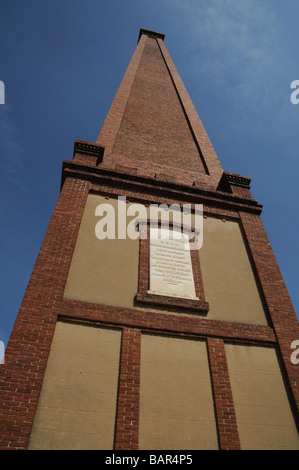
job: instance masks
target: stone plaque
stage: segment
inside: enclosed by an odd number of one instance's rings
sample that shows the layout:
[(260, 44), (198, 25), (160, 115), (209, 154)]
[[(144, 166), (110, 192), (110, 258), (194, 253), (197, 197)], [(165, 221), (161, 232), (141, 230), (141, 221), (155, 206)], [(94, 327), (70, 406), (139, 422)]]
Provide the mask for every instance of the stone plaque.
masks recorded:
[(194, 282), (188, 235), (176, 231), (154, 228), (150, 229), (149, 251), (150, 261), (149, 265), (150, 271), (150, 277), (149, 294), (171, 296), (196, 300), (200, 300), (196, 296)]

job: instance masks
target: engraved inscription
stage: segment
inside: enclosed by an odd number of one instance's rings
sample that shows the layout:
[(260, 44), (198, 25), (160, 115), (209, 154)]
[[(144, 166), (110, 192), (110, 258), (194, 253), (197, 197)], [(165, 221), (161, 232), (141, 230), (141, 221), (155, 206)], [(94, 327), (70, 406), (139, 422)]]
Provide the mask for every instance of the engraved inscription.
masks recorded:
[(186, 298), (197, 299), (195, 292), (194, 282), (189, 244), (188, 235), (178, 232), (164, 229), (150, 228), (150, 289), (148, 293)]

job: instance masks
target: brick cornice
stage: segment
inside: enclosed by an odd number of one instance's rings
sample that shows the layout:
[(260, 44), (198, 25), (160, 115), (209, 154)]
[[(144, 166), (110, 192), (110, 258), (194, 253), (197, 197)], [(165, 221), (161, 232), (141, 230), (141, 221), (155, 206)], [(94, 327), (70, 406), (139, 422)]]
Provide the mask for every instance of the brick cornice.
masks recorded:
[(202, 189), (193, 185), (187, 185), (171, 182), (165, 182), (154, 178), (138, 176), (122, 170), (113, 170), (102, 167), (92, 167), (65, 160), (63, 161), (62, 176), (62, 185), (66, 177), (70, 177), (89, 181), (96, 184), (122, 188), (126, 187), (131, 193), (135, 191), (138, 193), (151, 194), (155, 191), (159, 193), (159, 196), (170, 195), (175, 200), (179, 201), (186, 197), (192, 203), (207, 203), (211, 206), (215, 206), (238, 211), (252, 212), (259, 215), (262, 210), (262, 205), (253, 199), (222, 191)]
[(82, 155), (91, 157), (95, 157), (94, 161), (95, 165), (99, 165), (102, 162), (103, 158), (104, 151), (104, 147), (101, 146), (93, 143), (81, 140), (76, 140), (75, 139), (73, 156), (75, 160), (77, 155)]
[(138, 43), (142, 35), (146, 35), (149, 37), (157, 39), (159, 38), (160, 39), (164, 42), (165, 34), (141, 28), (139, 34), (138, 39)]
[(242, 176), (242, 175), (226, 172), (224, 172), (223, 175), (224, 178), (226, 178), (228, 182), (232, 185), (242, 186), (243, 187), (250, 188), (250, 185), (251, 179), (247, 177)]

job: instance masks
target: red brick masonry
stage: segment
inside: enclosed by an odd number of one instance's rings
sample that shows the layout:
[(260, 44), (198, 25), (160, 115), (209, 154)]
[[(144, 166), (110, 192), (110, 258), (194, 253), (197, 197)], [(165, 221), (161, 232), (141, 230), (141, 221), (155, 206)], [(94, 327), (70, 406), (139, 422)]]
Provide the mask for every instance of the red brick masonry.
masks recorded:
[[(64, 300), (63, 293), (87, 196), (90, 190), (112, 195), (125, 195), (132, 200), (141, 194), (141, 201), (171, 204), (180, 199), (182, 204), (193, 199), (193, 188), (182, 187), (162, 188), (157, 181), (153, 181), (141, 192), (139, 186), (130, 179), (127, 185), (125, 174), (114, 174), (114, 178), (105, 178), (101, 173), (95, 177), (94, 168), (87, 179), (66, 177), (61, 193), (47, 231), (20, 309), (6, 352), (6, 362), (0, 369), (1, 449), (25, 449), (28, 443), (55, 327), (56, 321), (78, 321), (82, 323), (124, 329), (119, 384), (115, 438), (115, 448), (136, 448), (138, 423), (138, 361), (140, 345), (140, 334), (144, 331), (152, 331), (164, 335), (174, 335), (207, 340), (210, 360), (220, 448), (236, 448), (238, 441), (234, 420), (233, 403), (229, 409), (229, 426), (221, 424), (221, 403), (217, 401), (216, 373), (214, 359), (217, 354), (225, 366), (223, 340), (242, 344), (271, 345), (277, 349), (295, 417), (298, 421), (298, 397), (299, 367), (290, 362), (290, 343), (299, 337), (298, 322), (293, 310), (273, 254), (260, 222), (258, 204), (253, 208), (251, 200), (245, 212), (245, 200), (237, 197), (214, 193), (214, 204), (204, 206), (204, 213), (240, 220), (256, 272), (268, 313), (269, 326), (249, 325), (238, 323), (215, 321), (197, 316), (174, 315), (170, 313), (159, 313)], [(132, 410), (122, 416), (122, 409), (130, 398)], [(223, 366), (221, 374), (227, 379), (227, 369)], [(131, 397), (123, 395), (123, 390), (130, 390)], [(157, 191), (158, 196), (153, 195), (152, 184)], [(199, 190), (195, 201), (199, 202), (201, 194)], [(129, 362), (124, 357), (129, 354), (131, 358)], [(222, 199), (221, 203), (216, 204), (217, 198)], [(128, 388), (134, 379), (134, 387)], [(236, 432), (232, 439), (233, 428)], [(132, 411), (133, 404), (136, 412)]]
[[(236, 431), (235, 439), (230, 438), (235, 425), (227, 429), (220, 426), (221, 407), (216, 398), (215, 366), (212, 359), (216, 354), (224, 358), (223, 341), (230, 340), (240, 344), (275, 345), (281, 360), (281, 365), (295, 417), (298, 421), (298, 400), (299, 367), (290, 362), (290, 343), (299, 337), (298, 322), (293, 310), (270, 245), (263, 230), (259, 215), (260, 210), (258, 205), (240, 198), (215, 191), (209, 205), (204, 206), (204, 213), (240, 220), (268, 314), (269, 326), (250, 325), (229, 322), (213, 321), (196, 316), (173, 315), (169, 313), (159, 313), (77, 302), (63, 299), (63, 292), (89, 190), (111, 195), (126, 195), (128, 199), (143, 202), (162, 202), (170, 205), (175, 202), (199, 201), (207, 198), (206, 192), (197, 190), (196, 198), (192, 187), (162, 187), (156, 180), (149, 181), (147, 186), (139, 187), (139, 181), (126, 180), (126, 175), (114, 173), (114, 177), (106, 178), (103, 172), (81, 167), (79, 172), (76, 164), (69, 162), (64, 173), (65, 180), (30, 280), (7, 348), (5, 365), (0, 366), (1, 449), (15, 449), (27, 447), (57, 319), (124, 328), (120, 374), (115, 443), (116, 448), (136, 448), (138, 423), (138, 362), (141, 332), (146, 331), (208, 340), (220, 448), (236, 448), (238, 440)], [(128, 396), (121, 396), (131, 380), (137, 381), (130, 391), (135, 408), (134, 420), (130, 414), (120, 415)], [(128, 350), (129, 338), (135, 338), (129, 347), (130, 352), (134, 357), (134, 369), (124, 361)], [(234, 424), (234, 411), (231, 403), (230, 420)], [(227, 372), (224, 366), (222, 374), (227, 378)]]
[(129, 328), (123, 328), (122, 334), (121, 355), (119, 377), (119, 383), (117, 403), (116, 421), (115, 426), (115, 435), (114, 450), (138, 450), (139, 401), (140, 381), (140, 360), (141, 334), (140, 330)]
[[(224, 348), (225, 342), (275, 347), (296, 423), (299, 428), (299, 366), (291, 363), (291, 342), (299, 339), (299, 324), (272, 250), (260, 219), (261, 206), (250, 194), (248, 178), (224, 172), (208, 137), (163, 43), (163, 35), (152, 35), (143, 31), (132, 60), (96, 143), (75, 141), (73, 161), (63, 161), (61, 192), (43, 242), (6, 350), (5, 364), (0, 366), (0, 449), (27, 449), (57, 320), (122, 329), (122, 337), (114, 444), (114, 449), (138, 449), (138, 440), (141, 336), (144, 331), (206, 341), (209, 359), (219, 445), (219, 449), (239, 449), (240, 444)], [(172, 306), (166, 298), (167, 310), (157, 313), (152, 305), (149, 311), (144, 289), (148, 282), (148, 264), (147, 245), (141, 242), (139, 298), (143, 303), (141, 309), (131, 309), (73, 301), (62, 298), (87, 198), (89, 193), (99, 194), (109, 197), (126, 196), (130, 202), (168, 204), (204, 204), (204, 214), (239, 221), (267, 315), (268, 326), (208, 320), (208, 303), (202, 298), (202, 310), (194, 313), (193, 305), (181, 305), (179, 300)], [(164, 77), (166, 68), (172, 79), (167, 81), (174, 87), (188, 125), (188, 135), (194, 140), (204, 171), (194, 171), (190, 166), (187, 152), (182, 148), (174, 168), (165, 161), (140, 160), (135, 156), (113, 154), (113, 149), (149, 35), (151, 60), (158, 62), (157, 50), (161, 52)], [(141, 131), (158, 115), (158, 111), (144, 117), (144, 122), (139, 123)], [(199, 269), (194, 274), (199, 294), (204, 293)], [(194, 253), (192, 262), (193, 268), (200, 267)], [(164, 147), (172, 154), (170, 139)], [(172, 120), (173, 115), (164, 112), (164, 119)], [(165, 90), (167, 100), (174, 90)], [(124, 141), (119, 141), (117, 149), (124, 148)], [(176, 310), (176, 315), (169, 311), (170, 306)], [(177, 140), (173, 146), (178, 151)]]
[(224, 340), (217, 338), (208, 338), (207, 342), (212, 385), (213, 395), (215, 406), (216, 418), (218, 434), (219, 444), (221, 450), (241, 450), (238, 432), (237, 423), (234, 407), (233, 399), (225, 351)]

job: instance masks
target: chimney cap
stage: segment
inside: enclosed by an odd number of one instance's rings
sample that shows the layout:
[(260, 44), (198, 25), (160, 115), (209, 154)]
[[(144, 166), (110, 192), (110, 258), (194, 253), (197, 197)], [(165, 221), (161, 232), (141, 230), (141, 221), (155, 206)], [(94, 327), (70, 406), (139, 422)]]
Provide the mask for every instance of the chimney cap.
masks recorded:
[(155, 38), (159, 38), (163, 40), (164, 42), (165, 34), (159, 33), (154, 31), (146, 30), (148, 29), (143, 29), (141, 28), (139, 33), (138, 42), (143, 34), (147, 35), (147, 36)]

